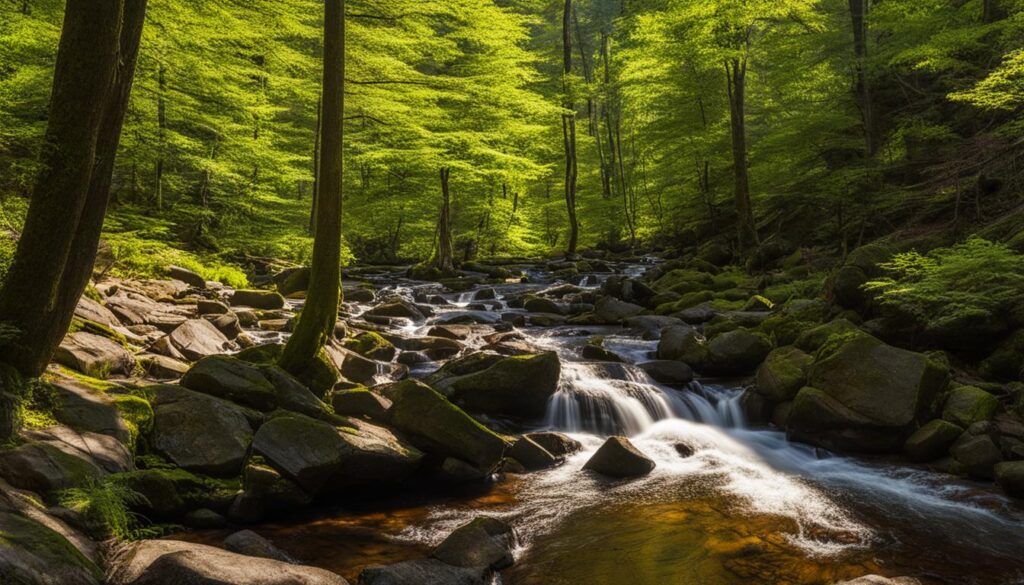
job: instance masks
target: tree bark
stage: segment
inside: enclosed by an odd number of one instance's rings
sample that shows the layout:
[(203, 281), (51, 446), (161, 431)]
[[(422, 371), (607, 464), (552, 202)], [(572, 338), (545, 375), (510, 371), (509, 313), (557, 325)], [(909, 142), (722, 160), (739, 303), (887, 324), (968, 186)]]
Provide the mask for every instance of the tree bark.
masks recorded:
[(294, 330), (281, 356), (279, 365), (288, 371), (298, 375), (305, 371), (334, 333), (341, 296), (341, 234), (343, 161), (343, 137), (345, 50), (344, 0), (325, 0), (325, 11), (322, 104), (322, 124), (318, 191), (316, 195), (316, 230), (308, 291), (305, 304)]
[(578, 170), (577, 166), (575, 108), (569, 86), (569, 80), (572, 70), (572, 0), (565, 0), (563, 18), (563, 90), (565, 97), (563, 119), (563, 139), (566, 163), (565, 176), (565, 195), (570, 231), (566, 251), (567, 256), (574, 256), (577, 250), (579, 226), (576, 210), (576, 201)]
[(435, 268), (446, 274), (454, 273), (454, 259), (451, 214), (450, 185), (449, 187), (450, 168), (440, 168), (440, 178), (442, 194), (442, 206), (439, 214), (437, 244), (433, 263)]
[(314, 141), (313, 162), (313, 187), (308, 230), (309, 234), (315, 236), (316, 232), (317, 202), (317, 194), (319, 193), (320, 163), (321, 156), (320, 147), (322, 131), (322, 112), (323, 104), (322, 99), (318, 101)]
[(754, 223), (750, 197), (745, 124), (745, 77), (747, 65), (746, 58), (734, 58), (725, 62), (731, 118), (731, 133), (735, 182), (735, 203), (737, 215), (738, 250), (741, 255), (746, 253), (751, 246), (759, 243)]
[(867, 70), (868, 48), (867, 44), (868, 24), (868, 14), (871, 0), (849, 0), (849, 8), (851, 16), (853, 33), (856, 75), (855, 92), (858, 105), (861, 113), (865, 139), (865, 152), (868, 159), (873, 158), (877, 152), (879, 142), (873, 102)]
[(83, 214), (90, 200), (98, 154), (107, 157), (109, 146), (105, 129), (113, 126), (113, 117), (108, 105), (112, 98), (121, 34), (124, 0), (68, 0), (56, 62), (48, 124), (41, 156), (41, 170), (36, 180), (24, 226), (11, 267), (0, 291), (0, 357), (24, 375), (37, 376), (42, 372), (67, 329), (75, 305), (67, 302), (79, 277), (80, 267), (69, 264), (93, 257), (74, 248), (88, 243), (93, 230), (98, 234), (99, 226), (85, 226), (87, 233), (80, 234), (83, 219), (97, 223), (102, 220), (102, 211)]

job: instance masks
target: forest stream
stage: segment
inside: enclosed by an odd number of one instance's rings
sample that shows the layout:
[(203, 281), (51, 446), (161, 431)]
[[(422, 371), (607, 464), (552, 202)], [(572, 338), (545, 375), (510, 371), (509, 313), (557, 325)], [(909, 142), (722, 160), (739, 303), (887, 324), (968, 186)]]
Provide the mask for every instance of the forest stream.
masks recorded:
[[(496, 583), (527, 584), (805, 583), (830, 583), (867, 574), (914, 576), (927, 584), (1007, 584), (1024, 582), (1022, 507), (986, 486), (913, 467), (891, 458), (855, 459), (787, 440), (783, 431), (746, 424), (739, 399), (748, 379), (700, 379), (679, 390), (656, 383), (632, 363), (647, 361), (658, 343), (620, 326), (564, 326), (519, 328), (530, 346), (557, 352), (562, 364), (560, 388), (549, 402), (545, 419), (514, 431), (551, 430), (567, 433), (584, 446), (558, 468), (526, 475), (500, 474), (488, 486), (457, 495), (428, 488), (399, 496), (362, 499), (357, 506), (323, 509), (253, 529), (301, 561), (340, 573), (354, 581), (364, 566), (422, 557), (450, 531), (478, 514), (496, 516), (510, 522), (519, 533), (515, 566), (496, 577)], [(653, 472), (639, 479), (611, 480), (581, 469), (609, 435), (624, 435), (657, 464)], [(545, 287), (534, 284), (499, 285), (489, 311), (470, 309), (474, 291), (444, 294), (451, 305), (441, 306), (426, 324), (394, 326), (395, 333), (423, 336), (433, 324), (450, 322), (470, 314), (480, 322), (499, 321), (501, 314), (523, 312), (505, 307), (504, 296)], [(603, 335), (604, 345), (630, 363), (581, 362), (579, 349), (591, 335)], [(426, 284), (407, 281), (396, 274), (376, 275), (374, 285), (410, 298)], [(217, 545), (228, 531), (215, 530), (176, 536)], [(605, 277), (588, 276), (579, 283), (583, 287), (598, 288)], [(485, 344), (479, 337), (466, 340), (467, 353)], [(412, 368), (414, 377), (434, 370), (436, 363)], [(630, 265), (624, 272), (638, 274), (643, 267)]]

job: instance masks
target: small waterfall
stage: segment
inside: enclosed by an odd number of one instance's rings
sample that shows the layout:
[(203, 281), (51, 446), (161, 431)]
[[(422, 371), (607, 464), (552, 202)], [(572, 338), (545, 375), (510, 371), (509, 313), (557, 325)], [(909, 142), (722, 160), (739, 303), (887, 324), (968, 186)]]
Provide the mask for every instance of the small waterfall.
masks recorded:
[[(744, 427), (744, 421), (739, 405), (740, 391), (704, 386), (694, 381), (686, 391), (679, 392), (657, 385), (638, 367), (622, 364), (613, 369), (599, 364), (564, 361), (560, 389), (549, 401), (545, 422), (546, 427), (569, 432), (588, 432), (603, 435), (621, 434), (631, 436), (645, 431), (657, 421), (673, 418), (680, 418), (725, 427)], [(607, 377), (612, 369), (618, 374), (621, 379)]]

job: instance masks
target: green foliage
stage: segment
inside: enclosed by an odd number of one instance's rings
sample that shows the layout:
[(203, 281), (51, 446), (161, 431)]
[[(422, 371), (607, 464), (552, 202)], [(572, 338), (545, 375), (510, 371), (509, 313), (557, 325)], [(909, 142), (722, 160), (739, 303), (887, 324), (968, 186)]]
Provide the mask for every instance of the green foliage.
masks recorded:
[(173, 264), (189, 269), (212, 281), (218, 281), (236, 288), (246, 288), (248, 284), (246, 275), (240, 268), (222, 263), (213, 258), (201, 259), (196, 256), (164, 242), (146, 238), (135, 231), (105, 235), (105, 241), (110, 245), (115, 261), (115, 273), (123, 276), (144, 277), (165, 277), (167, 266)]
[(1012, 303), (1020, 300), (1024, 289), (1024, 256), (1017, 254), (1005, 245), (975, 237), (953, 247), (937, 249), (926, 255), (913, 252), (898, 254), (889, 262), (882, 265), (890, 276), (868, 282), (864, 288), (878, 293), (882, 303), (897, 306), (912, 313), (923, 322), (935, 328), (967, 318), (979, 317), (985, 319), (997, 316)]
[(93, 480), (83, 487), (67, 489), (61, 492), (59, 498), (61, 505), (81, 514), (85, 523), (94, 533), (115, 538), (119, 540), (128, 540), (138, 537), (138, 517), (130, 510), (131, 506), (147, 503), (144, 496), (122, 484), (109, 479)]

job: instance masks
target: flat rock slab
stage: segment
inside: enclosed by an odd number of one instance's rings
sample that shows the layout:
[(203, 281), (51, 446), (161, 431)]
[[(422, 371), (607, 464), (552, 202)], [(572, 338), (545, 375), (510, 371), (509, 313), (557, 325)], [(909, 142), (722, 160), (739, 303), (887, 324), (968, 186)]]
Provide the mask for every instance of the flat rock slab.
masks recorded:
[(108, 374), (131, 374), (135, 364), (133, 355), (120, 344), (106, 337), (83, 331), (68, 334), (58, 348), (54, 356), (56, 362), (83, 373), (98, 377), (104, 377)]

